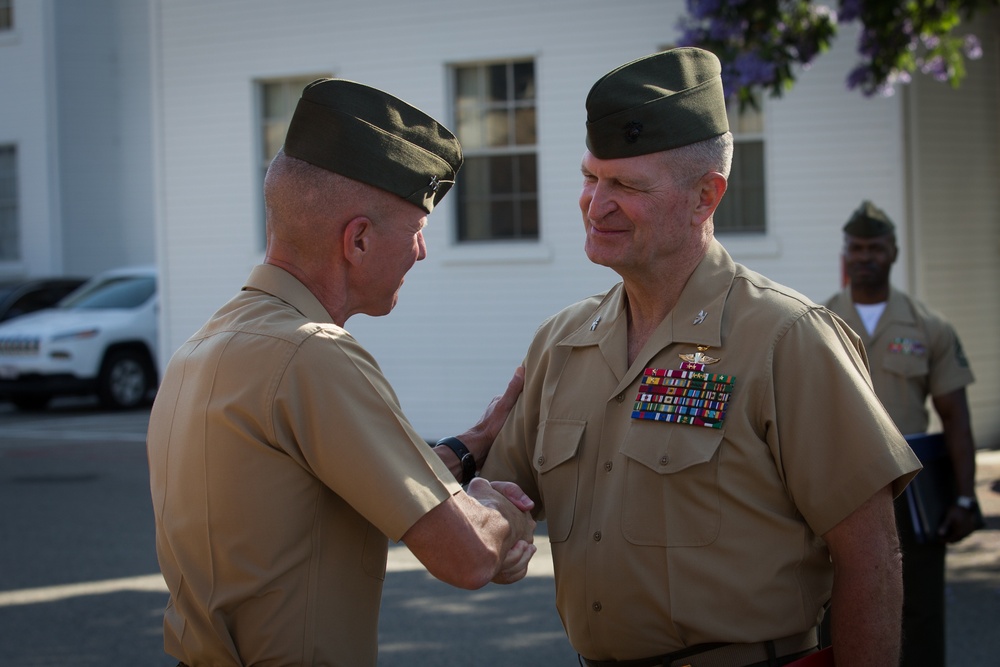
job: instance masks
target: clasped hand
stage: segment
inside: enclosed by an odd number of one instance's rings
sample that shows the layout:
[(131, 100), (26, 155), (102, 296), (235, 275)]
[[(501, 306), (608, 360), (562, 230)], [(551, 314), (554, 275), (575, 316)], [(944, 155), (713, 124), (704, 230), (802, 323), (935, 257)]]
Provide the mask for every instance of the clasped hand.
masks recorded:
[(537, 550), (533, 543), (533, 535), (536, 524), (530, 513), (535, 504), (515, 483), (498, 481), (490, 482), (482, 478), (474, 478), (467, 489), (469, 495), (485, 506), (498, 511), (510, 525), (514, 542), (503, 559), (500, 569), (492, 580), (495, 584), (509, 584), (521, 580), (527, 573), (528, 564)]

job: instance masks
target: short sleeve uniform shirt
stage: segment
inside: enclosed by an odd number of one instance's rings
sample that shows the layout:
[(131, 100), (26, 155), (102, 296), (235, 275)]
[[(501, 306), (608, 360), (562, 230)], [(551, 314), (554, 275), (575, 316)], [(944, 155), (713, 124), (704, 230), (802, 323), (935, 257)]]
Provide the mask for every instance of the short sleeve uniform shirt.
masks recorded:
[(852, 302), (848, 288), (830, 299), (826, 305), (840, 316), (861, 338), (869, 356), (872, 378), (875, 390), (902, 433), (906, 435), (923, 433), (927, 430), (929, 419), (926, 397), (944, 395), (971, 384), (974, 379), (954, 328), (939, 314), (899, 290), (892, 288), (885, 309), (872, 334), (868, 334)]
[[(554, 558), (558, 608), (574, 649), (594, 661), (647, 658), (707, 642), (754, 642), (794, 635), (815, 626), (831, 590), (832, 568), (822, 535), (888, 483), (897, 494), (920, 466), (872, 392), (860, 341), (836, 317), (794, 292), (734, 263), (722, 246), (714, 241), (674, 307), (629, 367), (627, 360), (625, 295), (621, 285), (568, 308), (542, 324), (525, 358), (526, 387), (490, 454), (482, 474), (489, 479), (514, 479), (536, 502), (547, 523)], [(682, 357), (700, 353), (715, 360), (704, 371), (732, 382), (721, 419), (710, 426), (633, 417), (647, 373), (681, 369)], [(697, 403), (677, 404), (698, 411)]]
[(150, 421), (148, 447), (158, 558), (171, 595), (164, 619), (165, 649), (189, 665), (376, 665), (377, 618), (389, 538), (398, 541), (419, 518), (461, 489), (446, 467), (411, 427), (375, 361), (346, 331), (332, 323), (324, 308), (301, 283), (280, 268), (265, 265), (254, 268), (245, 288), (174, 354), (156, 398)]

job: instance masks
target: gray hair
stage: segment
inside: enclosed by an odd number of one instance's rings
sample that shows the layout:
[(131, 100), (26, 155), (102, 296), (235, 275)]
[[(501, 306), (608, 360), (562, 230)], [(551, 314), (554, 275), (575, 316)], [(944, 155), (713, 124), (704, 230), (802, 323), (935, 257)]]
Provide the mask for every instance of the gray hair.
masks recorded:
[(718, 172), (728, 179), (731, 170), (733, 154), (733, 136), (731, 132), (727, 132), (722, 135), (677, 148), (664, 151), (666, 163), (678, 182), (692, 184), (709, 172)]

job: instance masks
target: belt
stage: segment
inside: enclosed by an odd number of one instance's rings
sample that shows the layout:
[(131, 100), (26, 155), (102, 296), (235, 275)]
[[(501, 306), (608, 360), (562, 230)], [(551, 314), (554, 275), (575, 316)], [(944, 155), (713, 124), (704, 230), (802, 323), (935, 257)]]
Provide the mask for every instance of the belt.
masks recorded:
[(592, 660), (581, 657), (583, 664), (589, 667), (745, 667), (759, 663), (768, 664), (768, 660), (799, 654), (814, 648), (818, 645), (817, 630), (813, 628), (806, 632), (779, 639), (749, 644), (741, 643), (699, 645), (668, 654), (644, 659), (613, 661)]

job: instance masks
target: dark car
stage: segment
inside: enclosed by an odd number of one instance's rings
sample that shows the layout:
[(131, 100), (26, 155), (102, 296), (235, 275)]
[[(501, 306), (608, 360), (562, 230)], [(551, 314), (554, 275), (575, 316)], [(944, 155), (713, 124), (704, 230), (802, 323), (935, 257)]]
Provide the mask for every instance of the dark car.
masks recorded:
[(71, 292), (84, 283), (86, 279), (71, 277), (45, 278), (27, 279), (15, 281), (0, 281), (0, 323), (21, 315), (39, 310), (52, 307)]

